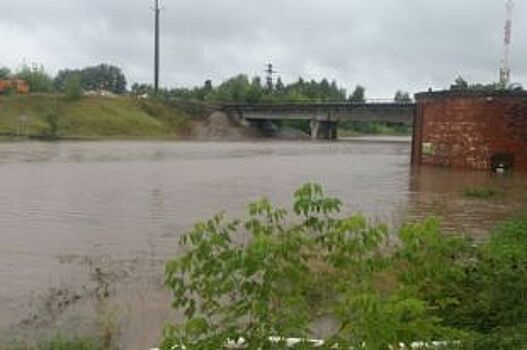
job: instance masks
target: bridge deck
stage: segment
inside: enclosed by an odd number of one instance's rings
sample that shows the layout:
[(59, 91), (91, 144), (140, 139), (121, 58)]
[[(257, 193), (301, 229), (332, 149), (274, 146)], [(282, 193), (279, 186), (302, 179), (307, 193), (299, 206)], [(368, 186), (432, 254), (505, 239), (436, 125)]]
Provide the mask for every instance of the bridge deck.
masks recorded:
[(409, 124), (413, 124), (415, 113), (415, 104), (412, 102), (392, 102), (366, 102), (362, 103), (344, 102), (331, 102), (301, 103), (289, 102), (285, 103), (245, 104), (226, 104), (222, 106), (222, 110), (231, 113), (235, 113), (246, 120), (281, 120), (294, 119), (309, 120), (332, 121), (336, 122), (341, 120), (362, 121), (374, 121)]

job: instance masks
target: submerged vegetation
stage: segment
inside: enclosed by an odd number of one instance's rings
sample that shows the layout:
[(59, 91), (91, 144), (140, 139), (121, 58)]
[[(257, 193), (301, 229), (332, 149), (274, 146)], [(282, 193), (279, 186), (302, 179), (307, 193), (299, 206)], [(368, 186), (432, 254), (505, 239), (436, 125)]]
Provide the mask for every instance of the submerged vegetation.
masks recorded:
[(104, 347), (99, 341), (89, 338), (84, 338), (72, 337), (68, 338), (60, 336), (57, 336), (52, 339), (45, 341), (41, 341), (34, 344), (23, 344), (21, 343), (12, 345), (7, 349), (12, 350), (113, 350), (108, 347)]
[[(488, 243), (477, 245), (464, 238), (442, 235), (435, 219), (402, 227), (395, 238), (390, 234), (386, 226), (370, 222), (361, 215), (343, 217), (338, 215), (342, 205), (340, 200), (325, 196), (319, 185), (307, 184), (295, 193), (292, 215), (264, 200), (251, 204), (247, 219), (230, 221), (222, 214), (196, 225), (192, 231), (182, 236), (180, 243), (187, 252), (166, 265), (166, 282), (174, 296), (173, 306), (185, 314), (185, 322), (166, 327), (161, 348), (167, 350), (174, 347), (192, 349), (221, 349), (228, 342), (243, 339), (248, 349), (280, 349), (286, 346), (281, 342), (271, 342), (270, 337), (286, 337), (313, 338), (312, 326), (320, 318), (330, 318), (336, 326), (327, 334), (325, 348), (399, 349), (402, 343), (407, 347), (416, 342), (444, 341), (447, 349), (521, 349), (527, 346), (527, 215), (510, 221), (495, 229)], [(300, 345), (303, 350), (314, 347), (308, 343)]]
[(466, 188), (464, 191), (464, 195), (469, 198), (482, 199), (488, 199), (497, 195), (498, 192), (495, 189), (487, 187), (469, 187), (471, 188)]

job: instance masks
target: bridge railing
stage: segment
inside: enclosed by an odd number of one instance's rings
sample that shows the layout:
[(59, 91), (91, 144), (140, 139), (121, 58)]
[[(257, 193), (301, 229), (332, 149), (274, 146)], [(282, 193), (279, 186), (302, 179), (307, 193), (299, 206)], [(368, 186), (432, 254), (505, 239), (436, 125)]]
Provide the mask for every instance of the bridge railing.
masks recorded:
[(368, 99), (362, 102), (346, 101), (323, 101), (319, 102), (313, 101), (288, 101), (266, 102), (247, 103), (243, 102), (238, 103), (234, 102), (224, 102), (226, 103), (216, 102), (216, 104), (225, 108), (261, 108), (270, 107), (268, 108), (277, 107), (342, 107), (376, 105), (385, 105), (408, 106), (414, 106), (415, 104), (414, 100), (406, 101), (397, 101), (393, 99)]

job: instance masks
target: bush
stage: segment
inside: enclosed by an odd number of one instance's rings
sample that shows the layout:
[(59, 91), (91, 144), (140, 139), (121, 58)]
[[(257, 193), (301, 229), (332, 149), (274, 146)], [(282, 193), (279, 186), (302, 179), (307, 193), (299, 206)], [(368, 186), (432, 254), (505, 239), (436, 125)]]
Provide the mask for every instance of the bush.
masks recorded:
[[(406, 225), (399, 231), (399, 245), (389, 245), (388, 231), (385, 226), (371, 223), (362, 216), (337, 217), (342, 204), (338, 199), (325, 197), (319, 185), (309, 184), (296, 191), (292, 218), (285, 210), (274, 207), (266, 200), (250, 204), (247, 219), (227, 221), (222, 213), (208, 221), (197, 224), (191, 232), (182, 236), (180, 242), (186, 253), (166, 265), (166, 282), (174, 296), (173, 306), (185, 314), (185, 322), (165, 327), (162, 349), (184, 346), (191, 349), (220, 349), (228, 342), (242, 339), (248, 349), (283, 349), (284, 343), (271, 337), (288, 337), (311, 338), (311, 324), (320, 315), (329, 315), (339, 325), (326, 339), (325, 348), (399, 349), (402, 343), (408, 348), (414, 342), (446, 341), (446, 348), (481, 349), (522, 349), (527, 347), (527, 218), (518, 218), (494, 230), (491, 241), (478, 246), (466, 239), (443, 236), (436, 221), (431, 219), (419, 224)], [(313, 344), (301, 344), (302, 349), (314, 348)]]
[[(343, 347), (368, 345), (368, 349), (383, 349), (403, 343), (409, 346), (416, 340), (459, 339), (464, 333), (442, 324), (428, 300), (417, 298), (418, 293), (408, 293), (405, 289), (382, 281), (397, 277), (392, 268), (395, 261), (381, 253), (387, 249), (388, 233), (386, 226), (370, 224), (362, 215), (341, 218), (335, 217), (342, 206), (338, 199), (325, 197), (319, 185), (308, 184), (295, 193), (294, 216), (289, 221), (285, 210), (274, 207), (266, 200), (251, 204), (247, 220), (228, 221), (221, 214), (206, 222), (198, 223), (190, 233), (183, 235), (180, 242), (186, 250), (185, 254), (167, 264), (166, 281), (174, 296), (173, 306), (185, 313), (186, 322), (165, 327), (162, 349), (168, 349), (178, 345), (194, 349), (220, 348), (229, 341), (244, 339), (248, 348), (281, 348), (280, 344), (273, 344), (269, 338), (275, 336), (310, 338), (310, 326), (317, 316), (312, 310), (318, 309), (331, 314), (340, 325), (337, 331), (327, 339), (329, 344), (336, 344)], [(419, 232), (434, 229), (426, 225), (407, 228), (407, 232)], [(317, 284), (321, 281), (328, 281), (323, 287)]]

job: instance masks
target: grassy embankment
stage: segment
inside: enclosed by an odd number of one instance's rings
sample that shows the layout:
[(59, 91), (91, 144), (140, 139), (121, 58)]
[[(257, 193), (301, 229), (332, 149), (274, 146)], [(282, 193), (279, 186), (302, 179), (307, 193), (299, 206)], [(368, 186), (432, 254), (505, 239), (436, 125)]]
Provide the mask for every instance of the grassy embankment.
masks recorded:
[(183, 138), (192, 136), (197, 114), (176, 104), (153, 99), (138, 100), (130, 97), (84, 97), (75, 101), (68, 100), (63, 95), (39, 95), (35, 94), (26, 96), (16, 95), (10, 95), (0, 96), (0, 140), (13, 140), (27, 137), (39, 139), (73, 139), (128, 138)]

